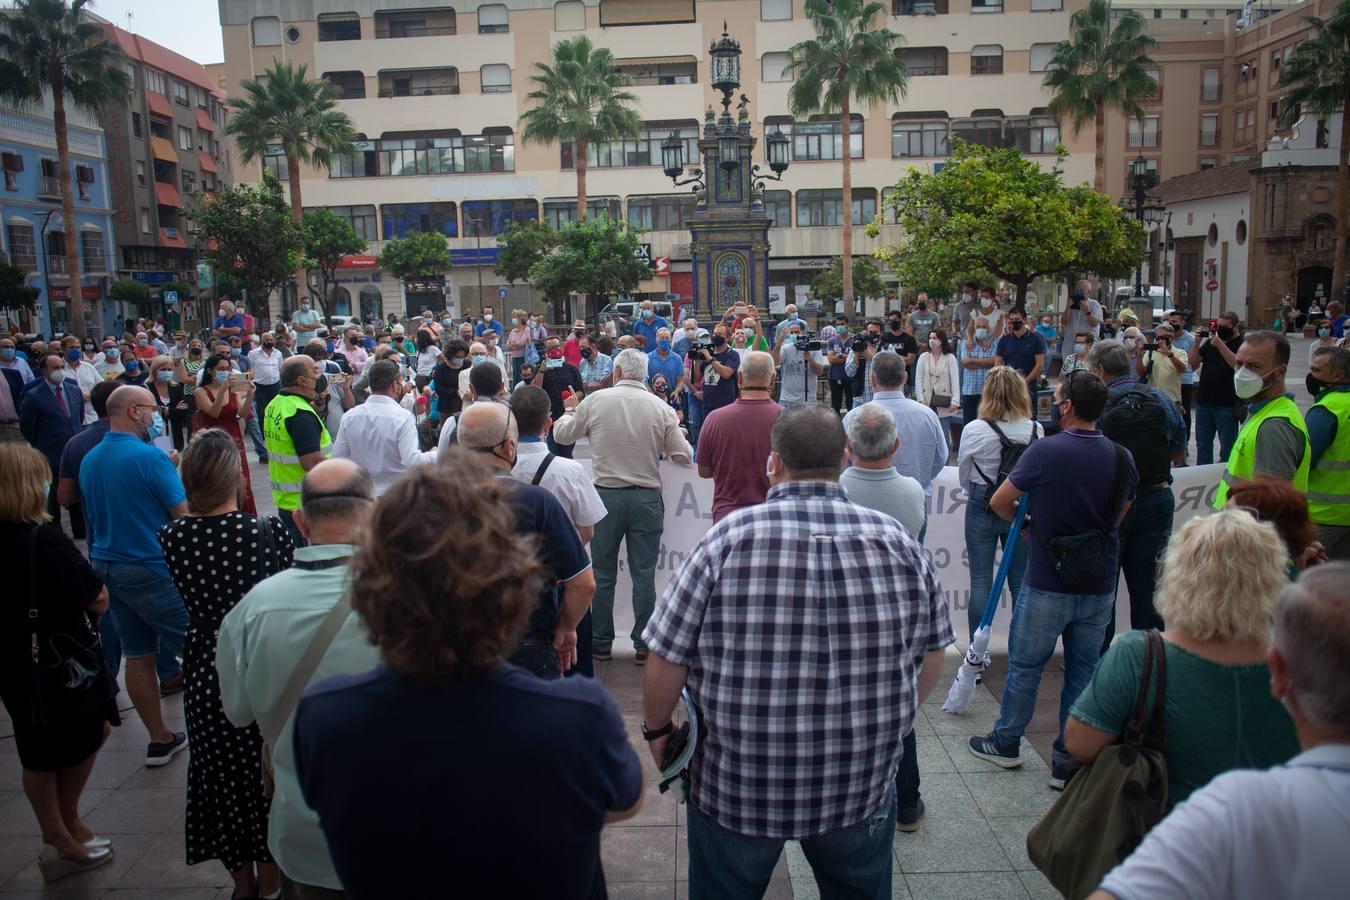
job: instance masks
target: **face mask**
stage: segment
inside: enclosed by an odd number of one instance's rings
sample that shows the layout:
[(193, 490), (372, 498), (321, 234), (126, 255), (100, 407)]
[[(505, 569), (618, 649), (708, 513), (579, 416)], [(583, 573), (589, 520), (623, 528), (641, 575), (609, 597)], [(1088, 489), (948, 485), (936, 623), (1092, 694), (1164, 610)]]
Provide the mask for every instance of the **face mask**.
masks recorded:
[(1136, 348), (1137, 342), (1135, 338), (1125, 338), (1122, 343), (1126, 350), (1132, 350)]
[(475, 354), (472, 358), (472, 362), (471, 365), (478, 365), (487, 362), (487, 357), (483, 355), (479, 355)]
[(1260, 375), (1251, 371), (1244, 366), (1238, 368), (1234, 375), (1234, 387), (1236, 395), (1241, 399), (1249, 399), (1260, 393), (1264, 388), (1266, 383), (1264, 378)]
[(190, 349), (189, 354), (194, 357), (201, 356), (201, 348), (194, 347)]
[(1223, 325), (1217, 328), (1217, 336), (1222, 340), (1226, 341), (1232, 338), (1235, 330), (1230, 326), (1226, 325)]
[[(580, 354), (583, 359), (590, 359), (592, 355), (592, 350), (589, 348), (581, 348)], [(663, 349), (669, 350), (669, 342), (664, 342), (666, 346)]]
[(212, 374), (216, 383), (221, 384), (226, 382), (230, 373), (227, 371), (217, 371)]
[(148, 339), (138, 339), (137, 344), (143, 347), (148, 345)]
[(977, 340), (987, 340), (989, 333), (988, 328), (976, 328), (974, 333)]
[(15, 349), (6, 347), (8, 348), (0, 348), (0, 359), (3, 359), (7, 361), (15, 359), (16, 354)]
[(466, 358), (456, 356), (458, 357), (451, 358), (448, 362), (449, 365), (454, 368), (461, 368)]
[(1022, 329), (1025, 323), (1020, 320), (1013, 320), (1011, 323), (1011, 327), (1014, 332), (1018, 331)]
[(892, 331), (900, 331), (902, 326), (900, 320), (893, 320), (889, 322), (889, 326)]
[(664, 382), (659, 381), (653, 383), (652, 388), (654, 392), (660, 394), (664, 394), (666, 390), (666, 386)]
[(697, 329), (687, 328), (683, 331), (687, 337), (691, 339), (695, 338), (697, 333)]
[(801, 338), (801, 334), (793, 332), (789, 335), (787, 343), (790, 343), (795, 346), (799, 342)]
[(981, 296), (980, 303), (981, 307), (987, 308), (993, 306), (993, 298)]
[(241, 356), (242, 353), (241, 348), (231, 348), (230, 353), (231, 357), (237, 358)]
[(560, 368), (563, 364), (563, 360), (560, 358), (550, 358), (546, 360), (546, 368), (553, 369)]
[(797, 321), (799, 317), (797, 312), (793, 312), (789, 314), (789, 321)]
[(72, 348), (71, 350), (67, 351), (66, 359), (72, 362), (77, 362), (81, 359), (82, 353), (77, 349)]
[(1086, 345), (1082, 343), (1076, 343), (1073, 345), (1074, 349), (1074, 353), (1079, 355), (1083, 354), (1086, 350)]
[(310, 304), (306, 303), (302, 303), (300, 307), (301, 311), (309, 312), (310, 308)]
[(152, 414), (150, 422), (147, 427), (146, 435), (144, 439), (147, 443), (152, 442), (164, 434), (164, 427), (162, 418), (158, 413)]
[(917, 305), (918, 311), (923, 312), (927, 310), (927, 304), (922, 302)]
[(1317, 332), (1319, 337), (1329, 337), (1331, 332), (1329, 328), (1319, 328)]
[(515, 325), (519, 326), (523, 326), (525, 323), (523, 319), (517, 317), (514, 320)]
[(129, 374), (136, 374), (139, 370), (139, 364), (133, 361), (124, 363), (124, 370)]
[(715, 348), (719, 348), (725, 345), (727, 339), (722, 335), (714, 335), (710, 341), (710, 345)]
[(935, 351), (941, 349), (941, 342), (938, 340), (930, 340), (928, 343), (931, 349)]
[(317, 376), (314, 389), (317, 394), (322, 394), (326, 392), (328, 387), (328, 379), (326, 374), (322, 373)]
[(263, 349), (270, 352), (274, 347), (274, 342), (264, 342), (262, 345)]
[(483, 313), (483, 321), (490, 323), (493, 319), (493, 313)]
[(64, 369), (57, 369), (46, 374), (51, 384), (59, 385), (64, 381), (66, 373)]
[(156, 377), (159, 382), (166, 383), (170, 382), (173, 377), (173, 372), (167, 369), (163, 369), (156, 373)]
[(654, 317), (654, 311), (650, 309), (643, 309), (642, 312), (642, 317), (645, 319), (650, 319)]
[(1307, 389), (1314, 399), (1318, 398), (1323, 391), (1332, 386), (1331, 384), (1323, 382), (1316, 378), (1313, 374), (1309, 373), (1306, 377), (1305, 382)]
[(93, 344), (85, 344), (84, 347), (85, 352), (92, 353), (94, 352), (96, 348)]

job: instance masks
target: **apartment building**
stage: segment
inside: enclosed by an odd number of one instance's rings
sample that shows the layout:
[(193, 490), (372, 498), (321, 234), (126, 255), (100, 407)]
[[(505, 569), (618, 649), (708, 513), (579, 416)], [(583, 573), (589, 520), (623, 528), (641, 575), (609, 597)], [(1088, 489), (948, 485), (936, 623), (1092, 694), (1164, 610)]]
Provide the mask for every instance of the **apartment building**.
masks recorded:
[[(150, 309), (125, 311), (130, 314), (164, 314), (157, 286), (173, 281), (197, 284), (197, 249), (184, 214), (197, 192), (208, 195), (230, 184), (230, 156), (224, 141), (226, 103), (215, 81), (201, 65), (165, 47), (104, 21), (101, 26), (126, 53), (133, 86), (131, 101), (125, 108), (103, 111), (101, 121), (108, 138), (115, 234), (118, 250), (115, 268), (119, 278), (139, 280), (152, 288)], [(198, 327), (202, 313), (196, 304), (184, 303), (180, 310), (185, 328)]]
[[(788, 108), (787, 49), (813, 34), (800, 0), (522, 0), (446, 3), (442, 0), (312, 0), (220, 0), (225, 59), (220, 85), (228, 92), (278, 59), (302, 64), (337, 86), (360, 135), (356, 154), (327, 172), (302, 172), (302, 202), (344, 215), (370, 244), (369, 255), (351, 259), (336, 299), (340, 312), (369, 315), (444, 303), (460, 312), (477, 310), (483, 298), (500, 306), (543, 302), (522, 285), (506, 286), (492, 272), (496, 236), (512, 221), (541, 218), (558, 225), (575, 217), (574, 148), (524, 145), (518, 131), (534, 63), (548, 60), (552, 44), (582, 34), (614, 52), (619, 68), (632, 76), (644, 127), (638, 139), (588, 148), (588, 206), (641, 227), (664, 273), (639, 285), (640, 293), (692, 295), (686, 217), (694, 210), (693, 196), (663, 176), (658, 144), (673, 132), (687, 140), (686, 159), (694, 159), (702, 111), (717, 98), (709, 86), (707, 50), (725, 28), (742, 44), (742, 80), (761, 154), (765, 129), (780, 128), (792, 138), (793, 160), (784, 180), (765, 195), (773, 219), (770, 293), (789, 300), (803, 298), (811, 279), (840, 251), (842, 207), (840, 159), (848, 151), (853, 162), (853, 222), (871, 221), (895, 180), (912, 166), (931, 171), (945, 161), (952, 138), (1019, 148), (1047, 160), (1061, 139), (1070, 151), (1065, 177), (1072, 183), (1092, 178), (1093, 130), (1064, 134), (1044, 110), (1049, 98), (1040, 84), (1054, 44), (1068, 35), (1068, 18), (1086, 0), (893, 0), (887, 25), (906, 38), (899, 52), (912, 74), (907, 95), (901, 102), (858, 111), (846, 137), (839, 123), (825, 119), (793, 121)], [(444, 282), (429, 278), (404, 287), (380, 272), (373, 257), (383, 241), (417, 229), (445, 233), (454, 267)], [(277, 154), (235, 171), (237, 181), (257, 181), (264, 166), (285, 180), (285, 158)], [(866, 253), (875, 243), (856, 227), (854, 253)], [(888, 225), (879, 240), (898, 240), (897, 228)]]

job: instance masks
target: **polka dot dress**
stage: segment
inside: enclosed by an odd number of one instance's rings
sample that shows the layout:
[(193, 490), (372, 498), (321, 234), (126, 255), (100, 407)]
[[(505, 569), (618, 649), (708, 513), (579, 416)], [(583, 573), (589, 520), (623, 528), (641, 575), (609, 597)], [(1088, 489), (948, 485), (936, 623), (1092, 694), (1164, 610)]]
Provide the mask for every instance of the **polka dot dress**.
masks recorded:
[(190, 739), (186, 820), (186, 860), (189, 865), (219, 859), (231, 872), (251, 863), (273, 861), (267, 848), (268, 801), (261, 790), (260, 767), (262, 740), (256, 724), (240, 730), (225, 718), (215, 664), (217, 638), (223, 618), (258, 581), (291, 564), (294, 547), (279, 519), (269, 517), (276, 557), (260, 546), (255, 516), (240, 512), (216, 516), (185, 517), (164, 525), (158, 533), (169, 568), (190, 617), (184, 652), (186, 726)]

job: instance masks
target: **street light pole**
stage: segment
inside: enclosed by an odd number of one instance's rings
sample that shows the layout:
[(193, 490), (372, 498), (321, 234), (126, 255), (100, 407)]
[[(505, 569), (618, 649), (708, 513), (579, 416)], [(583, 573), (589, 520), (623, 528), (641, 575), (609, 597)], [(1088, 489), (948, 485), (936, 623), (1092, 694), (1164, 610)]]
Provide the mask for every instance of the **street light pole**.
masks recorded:
[(478, 287), (478, 295), (480, 307), (479, 312), (481, 317), (483, 305), (483, 277), (482, 272), (483, 266), (483, 262), (481, 254), (482, 248), (481, 240), (482, 232), (482, 222), (478, 219), (474, 219), (474, 227), (476, 239), (476, 263)]
[[(1134, 210), (1137, 220), (1142, 227), (1144, 223), (1144, 204), (1146, 188), (1147, 166), (1145, 159), (1141, 152), (1132, 164), (1134, 195)], [(1144, 296), (1142, 278), (1142, 259), (1136, 268), (1135, 298)]]

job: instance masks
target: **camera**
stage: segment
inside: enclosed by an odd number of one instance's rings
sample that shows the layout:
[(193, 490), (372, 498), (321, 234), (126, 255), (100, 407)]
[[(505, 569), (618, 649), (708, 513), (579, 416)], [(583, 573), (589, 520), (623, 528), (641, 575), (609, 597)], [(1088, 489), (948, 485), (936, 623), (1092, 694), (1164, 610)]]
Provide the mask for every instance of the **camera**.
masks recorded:
[(710, 344), (705, 342), (691, 341), (687, 345), (687, 352), (690, 354), (696, 354), (711, 349)]
[(880, 335), (868, 334), (855, 338), (850, 348), (856, 352), (864, 352), (869, 346), (880, 342)]
[(805, 352), (816, 352), (822, 349), (822, 344), (819, 340), (803, 341), (797, 341), (793, 340), (785, 343), (791, 343), (797, 350)]
[(1157, 351), (1159, 345), (1155, 342), (1147, 342), (1143, 344), (1143, 349), (1147, 352), (1153, 352)]

